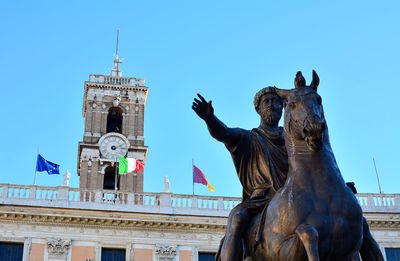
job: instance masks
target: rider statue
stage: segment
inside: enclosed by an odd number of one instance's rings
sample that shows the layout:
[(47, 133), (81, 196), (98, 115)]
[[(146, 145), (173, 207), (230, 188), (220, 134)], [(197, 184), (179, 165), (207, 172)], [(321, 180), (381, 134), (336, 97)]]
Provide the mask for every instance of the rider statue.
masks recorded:
[(261, 242), (266, 210), (270, 201), (276, 192), (284, 185), (288, 169), (287, 153), (285, 147), (283, 132), (283, 128), (278, 126), (282, 113), (283, 103), (276, 91), (276, 87), (267, 87), (262, 89), (255, 95), (254, 102), (255, 109), (260, 116), (261, 121), (259, 126), (251, 130), (246, 130), (239, 128), (229, 128), (214, 115), (214, 110), (211, 101), (207, 102), (200, 94), (194, 100), (192, 108), (200, 118), (204, 120), (212, 137), (224, 144), (231, 154), (239, 179), (243, 188), (242, 201), (229, 214), (227, 229), (225, 236), (221, 241), (216, 260), (229, 261), (243, 260), (250, 253), (245, 240), (245, 234), (249, 227), (251, 218), (261, 213), (261, 222), (256, 237), (256, 242)]
[[(254, 98), (254, 106), (261, 119), (259, 127), (249, 130), (238, 128), (230, 128), (225, 125), (215, 116), (211, 101), (207, 102), (199, 93), (199, 99), (195, 98), (192, 107), (198, 116), (205, 121), (212, 137), (224, 144), (231, 154), (239, 179), (243, 188), (242, 202), (233, 209), (229, 215), (226, 233), (222, 240), (215, 260), (228, 261), (242, 261), (255, 249), (249, 249), (247, 240), (251, 224), (255, 217), (260, 219), (255, 238), (256, 244), (263, 241), (263, 230), (265, 222), (265, 217), (268, 206), (272, 198), (279, 189), (283, 187), (286, 180), (288, 169), (288, 156), (286, 151), (282, 127), (277, 127), (282, 114), (283, 102), (279, 95), (276, 87), (267, 87), (260, 90)], [(383, 257), (378, 245), (370, 233), (367, 221), (363, 218), (363, 240), (360, 252), (362, 260), (369, 261), (384, 261)], [(305, 86), (305, 79), (299, 71), (295, 78), (295, 88)], [(354, 184), (348, 183), (350, 189), (356, 194)]]

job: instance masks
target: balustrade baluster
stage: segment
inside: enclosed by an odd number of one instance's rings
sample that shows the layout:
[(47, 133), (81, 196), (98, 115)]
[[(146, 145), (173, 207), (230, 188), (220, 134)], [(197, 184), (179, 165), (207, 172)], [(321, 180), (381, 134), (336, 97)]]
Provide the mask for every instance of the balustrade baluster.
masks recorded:
[(375, 203), (373, 195), (367, 195), (367, 204), (366, 206), (370, 208), (376, 207), (377, 205)]
[(394, 206), (397, 207), (397, 208), (400, 212), (400, 194), (397, 194), (394, 198)]

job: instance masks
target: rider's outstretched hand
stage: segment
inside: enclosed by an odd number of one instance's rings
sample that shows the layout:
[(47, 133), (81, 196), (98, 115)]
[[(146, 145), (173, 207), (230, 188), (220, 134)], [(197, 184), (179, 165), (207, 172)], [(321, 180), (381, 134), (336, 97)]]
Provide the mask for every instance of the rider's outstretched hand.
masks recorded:
[(212, 117), (214, 114), (214, 110), (212, 106), (212, 102), (211, 99), (208, 103), (200, 94), (197, 94), (200, 100), (199, 100), (196, 98), (194, 98), (192, 108), (201, 119), (205, 120), (208, 118)]

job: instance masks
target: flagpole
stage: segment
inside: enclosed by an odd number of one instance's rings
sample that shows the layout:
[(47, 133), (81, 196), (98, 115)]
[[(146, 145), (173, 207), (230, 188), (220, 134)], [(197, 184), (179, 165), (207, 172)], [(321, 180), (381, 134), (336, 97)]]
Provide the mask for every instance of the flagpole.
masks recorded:
[(33, 185), (36, 185), (37, 169), (37, 163), (39, 155), (39, 148), (37, 151), (37, 159), (35, 167), (34, 183)]
[(116, 200), (117, 194), (117, 179), (118, 181), (117, 174), (117, 161), (118, 157), (116, 154), (115, 165), (115, 196), (114, 201)]
[(379, 189), (380, 194), (382, 194), (380, 183), (377, 169), (376, 164), (374, 157), (373, 156), (373, 161), (374, 165), (377, 178)]
[(194, 196), (194, 160), (192, 157), (192, 182), (193, 188), (192, 193)]

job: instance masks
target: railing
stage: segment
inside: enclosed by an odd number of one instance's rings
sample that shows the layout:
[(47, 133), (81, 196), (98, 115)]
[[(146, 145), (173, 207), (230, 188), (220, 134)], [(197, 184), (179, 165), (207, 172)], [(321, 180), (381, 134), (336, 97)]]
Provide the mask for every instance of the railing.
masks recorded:
[(357, 194), (357, 198), (364, 212), (380, 212), (382, 211), (387, 212), (400, 212), (400, 194), (375, 194), (369, 193), (363, 194), (359, 193), (361, 194)]
[(7, 194), (7, 198), (31, 199), (42, 200), (57, 200), (57, 191), (58, 193), (57, 187), (43, 187), (27, 186), (23, 186), (11, 185), (1, 186), (3, 184), (0, 184), (1, 188), (1, 191), (2, 197)]
[(89, 78), (89, 82), (99, 83), (108, 84), (129, 85), (127, 86), (145, 86), (145, 80), (141, 78), (127, 77), (122, 77), (110, 76), (104, 75), (90, 74)]
[[(192, 214), (208, 216), (227, 216), (232, 208), (233, 208), (241, 202), (241, 198), (233, 197), (204, 196), (164, 193), (132, 193), (109, 190), (86, 190), (61, 186), (57, 187), (31, 186), (7, 184), (0, 184), (0, 205), (21, 205), (72, 208), (98, 210), (111, 210), (131, 212), (140, 212), (178, 214)], [(357, 198), (364, 212), (395, 212), (400, 213), (400, 194), (387, 194), (359, 193)]]
[(239, 204), (241, 202), (241, 198), (223, 197), (212, 197), (192, 195), (172, 194), (171, 193), (172, 208), (193, 208), (211, 210), (227, 210), (229, 211)]

